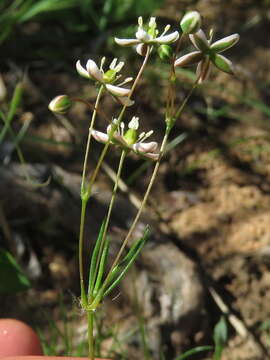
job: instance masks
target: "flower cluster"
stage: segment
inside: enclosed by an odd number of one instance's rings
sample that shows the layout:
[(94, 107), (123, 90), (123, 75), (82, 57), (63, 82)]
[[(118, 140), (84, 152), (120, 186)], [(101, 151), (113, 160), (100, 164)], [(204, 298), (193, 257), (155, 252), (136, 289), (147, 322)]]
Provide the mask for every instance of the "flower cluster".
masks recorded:
[(117, 73), (119, 73), (122, 69), (124, 65), (124, 62), (119, 62), (118, 65), (116, 57), (111, 63), (108, 70), (105, 72), (103, 68), (106, 59), (102, 58), (100, 67), (99, 68), (93, 60), (89, 59), (86, 64), (85, 69), (81, 64), (79, 59), (76, 63), (76, 68), (79, 74), (84, 77), (90, 79), (94, 80), (104, 85), (108, 92), (118, 99), (123, 105), (128, 106), (132, 105), (134, 103), (129, 97), (130, 93), (130, 89), (124, 88), (122, 86), (127, 83), (132, 81), (134, 79), (130, 76), (116, 86), (115, 82), (120, 79), (121, 75)]
[(137, 37), (134, 39), (123, 39), (115, 38), (115, 42), (119, 45), (124, 46), (136, 46), (137, 53), (143, 56), (145, 56), (148, 45), (156, 45), (169, 44), (175, 42), (179, 37), (178, 31), (175, 31), (169, 34), (166, 33), (170, 30), (170, 25), (167, 25), (164, 30), (160, 36), (158, 36), (159, 32), (157, 28), (156, 21), (156, 17), (151, 17), (147, 27), (144, 27), (142, 17), (138, 17), (138, 29), (135, 35)]
[[(116, 131), (115, 130), (111, 139), (111, 143), (116, 145), (128, 151), (132, 151), (139, 155), (156, 161), (160, 155), (157, 150), (158, 146), (157, 142), (145, 142), (145, 140), (153, 134), (153, 130), (146, 133), (144, 132), (138, 135), (139, 121), (139, 117), (133, 117), (128, 125), (128, 129), (129, 130), (125, 131), (125, 125), (122, 121)], [(103, 143), (107, 143), (110, 139), (110, 133), (112, 130), (112, 125), (108, 125), (106, 133), (95, 130), (92, 130), (92, 134), (95, 139), (99, 142)], [(113, 119), (113, 124), (117, 124), (117, 119)]]

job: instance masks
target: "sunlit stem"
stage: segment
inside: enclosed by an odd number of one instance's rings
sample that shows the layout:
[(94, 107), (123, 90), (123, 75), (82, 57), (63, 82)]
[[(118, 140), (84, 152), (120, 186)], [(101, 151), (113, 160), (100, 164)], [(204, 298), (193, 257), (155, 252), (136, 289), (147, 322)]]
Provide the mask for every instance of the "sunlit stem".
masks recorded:
[(82, 176), (81, 188), (81, 192), (82, 196), (83, 196), (85, 188), (86, 175), (88, 159), (89, 155), (91, 139), (92, 135), (92, 131), (94, 127), (96, 117), (99, 104), (102, 94), (104, 90), (104, 85), (101, 85), (96, 99), (95, 105), (90, 124), (89, 129), (86, 147), (84, 160)]
[(179, 118), (183, 111), (185, 106), (187, 103), (189, 99), (193, 93), (198, 84), (200, 77), (198, 77), (194, 83), (188, 94), (176, 112), (174, 116), (175, 121), (178, 117)]
[(184, 35), (185, 34), (181, 34), (180, 38), (178, 40), (175, 53), (174, 54), (171, 61), (171, 66), (169, 78), (169, 83), (167, 96), (166, 105), (166, 115), (167, 117), (171, 117), (173, 116), (175, 100), (175, 83), (176, 79), (174, 63), (175, 63), (177, 53), (178, 53), (181, 47)]
[[(100, 251), (98, 255), (97, 266), (95, 270), (94, 278), (96, 278), (99, 263), (103, 250), (104, 246), (110, 219), (112, 211), (115, 201), (118, 188), (119, 181), (121, 177), (121, 173), (123, 168), (124, 161), (127, 154), (127, 150), (123, 150), (120, 158), (116, 177), (111, 197), (110, 203), (108, 209), (104, 226), (104, 230), (100, 248)], [(93, 300), (92, 294), (88, 294), (88, 305), (90, 305)]]
[(88, 356), (90, 360), (94, 360), (95, 359), (94, 338), (94, 312), (90, 310), (91, 311), (87, 311), (88, 329)]

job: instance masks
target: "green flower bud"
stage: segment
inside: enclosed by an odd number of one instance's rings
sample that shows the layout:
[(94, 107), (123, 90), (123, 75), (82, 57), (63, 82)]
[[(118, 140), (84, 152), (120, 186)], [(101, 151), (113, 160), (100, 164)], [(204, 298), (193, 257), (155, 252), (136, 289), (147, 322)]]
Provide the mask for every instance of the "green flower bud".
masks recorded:
[(124, 135), (124, 138), (128, 145), (132, 145), (136, 143), (138, 139), (138, 130), (137, 132), (139, 125), (139, 118), (138, 118), (134, 116), (131, 120), (128, 125), (129, 128)]
[(162, 60), (166, 60), (171, 58), (173, 54), (173, 52), (172, 48), (168, 45), (162, 44), (164, 45), (159, 46), (158, 50), (158, 54), (161, 59)]
[(132, 145), (136, 142), (138, 138), (138, 134), (136, 130), (134, 129), (128, 129), (124, 135), (124, 138), (128, 145)]
[(66, 113), (71, 107), (72, 105), (72, 101), (69, 96), (65, 95), (60, 95), (56, 97), (49, 103), (48, 109), (56, 113), (62, 114)]
[(180, 26), (184, 34), (192, 34), (196, 32), (200, 29), (201, 25), (201, 18), (200, 14), (196, 11), (190, 11), (185, 14), (180, 23)]
[(115, 70), (111, 69), (109, 69), (109, 70), (105, 72), (103, 76), (103, 81), (104, 79), (105, 83), (113, 83), (115, 79), (116, 75), (117, 72)]

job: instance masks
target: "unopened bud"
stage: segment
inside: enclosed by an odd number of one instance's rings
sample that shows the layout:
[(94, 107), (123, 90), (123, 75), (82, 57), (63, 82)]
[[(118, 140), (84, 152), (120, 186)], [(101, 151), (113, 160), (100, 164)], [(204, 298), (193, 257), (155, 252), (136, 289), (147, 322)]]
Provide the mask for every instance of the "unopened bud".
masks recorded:
[(180, 23), (180, 26), (184, 34), (192, 34), (196, 32), (200, 29), (201, 25), (201, 17), (198, 11), (190, 11), (185, 14)]
[(173, 54), (173, 52), (172, 48), (168, 45), (162, 44), (164, 45), (159, 46), (158, 50), (158, 54), (161, 59), (162, 60), (166, 60), (171, 58)]
[(60, 95), (56, 97), (49, 103), (49, 104), (48, 108), (53, 112), (57, 113), (62, 114), (66, 113), (71, 107), (72, 105), (72, 101), (69, 96), (65, 95)]

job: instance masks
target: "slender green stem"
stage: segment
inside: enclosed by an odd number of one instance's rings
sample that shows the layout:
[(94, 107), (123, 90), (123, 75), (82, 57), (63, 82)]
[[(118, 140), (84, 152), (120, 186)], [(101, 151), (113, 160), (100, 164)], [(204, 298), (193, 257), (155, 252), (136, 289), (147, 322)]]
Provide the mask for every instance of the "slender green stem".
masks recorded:
[(85, 188), (86, 175), (87, 165), (90, 147), (92, 132), (94, 125), (100, 100), (104, 89), (104, 85), (101, 85), (96, 99), (95, 105), (90, 124), (89, 129), (86, 147), (84, 160), (83, 167), (82, 177), (81, 188), (81, 192), (82, 196), (83, 196)]
[(193, 85), (188, 94), (176, 112), (174, 118), (176, 120), (181, 115), (184, 108), (189, 99), (193, 93), (193, 92), (197, 86), (199, 81), (200, 77), (197, 77), (197, 78)]
[[(98, 267), (100, 260), (103, 251), (109, 223), (113, 206), (115, 201), (118, 188), (119, 180), (121, 178), (121, 174), (123, 167), (124, 161), (127, 154), (127, 150), (123, 150), (121, 154), (116, 177), (109, 206), (107, 213), (105, 222), (104, 227), (103, 237), (102, 237), (100, 249), (98, 256), (97, 265), (97, 269), (96, 267), (94, 277), (95, 279), (98, 271)], [(92, 294), (88, 294), (88, 305), (90, 305), (93, 300)]]
[(84, 280), (83, 259), (83, 247), (84, 233), (85, 217), (86, 213), (87, 199), (83, 198), (81, 204), (81, 215), (80, 220), (79, 241), (79, 270), (80, 282), (81, 296), (81, 300), (83, 308), (85, 308), (87, 304), (87, 300), (85, 291)]
[(94, 312), (90, 310), (91, 311), (87, 311), (88, 325), (88, 355), (90, 360), (94, 360), (95, 358), (94, 339)]

